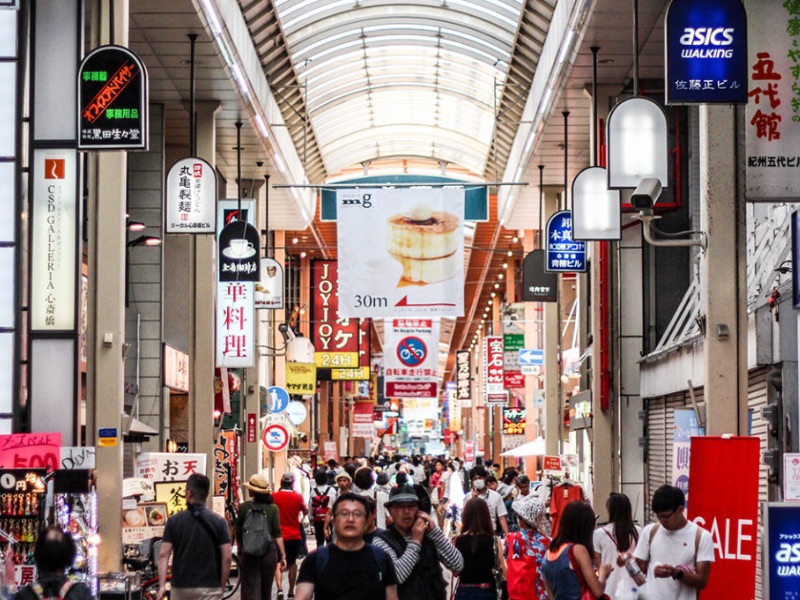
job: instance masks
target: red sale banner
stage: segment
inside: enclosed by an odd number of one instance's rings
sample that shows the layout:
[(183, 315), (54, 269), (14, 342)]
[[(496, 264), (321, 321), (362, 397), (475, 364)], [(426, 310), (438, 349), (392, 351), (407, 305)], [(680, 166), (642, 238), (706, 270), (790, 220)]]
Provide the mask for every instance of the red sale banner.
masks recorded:
[(713, 539), (715, 558), (709, 583), (702, 593), (703, 600), (729, 600), (732, 590), (741, 590), (742, 598), (752, 597), (755, 592), (759, 502), (758, 497), (760, 452), (759, 439), (754, 437), (692, 437), (690, 470), (691, 494), (687, 517), (709, 531)]

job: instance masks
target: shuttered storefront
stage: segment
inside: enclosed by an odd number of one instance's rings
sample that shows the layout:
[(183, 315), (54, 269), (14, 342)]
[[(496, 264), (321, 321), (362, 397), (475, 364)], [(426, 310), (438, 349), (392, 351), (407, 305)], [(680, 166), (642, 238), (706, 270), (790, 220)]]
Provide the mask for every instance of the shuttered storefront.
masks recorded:
[[(748, 378), (748, 406), (752, 416), (752, 427), (751, 434), (759, 438), (762, 456), (767, 447), (768, 439), (768, 424), (761, 416), (761, 408), (768, 402), (767, 380), (766, 376), (768, 368), (751, 371)], [(761, 512), (759, 509), (756, 568), (756, 583), (755, 598), (760, 600), (762, 591), (762, 534)], [(759, 478), (759, 504), (768, 501), (768, 467), (761, 463)]]

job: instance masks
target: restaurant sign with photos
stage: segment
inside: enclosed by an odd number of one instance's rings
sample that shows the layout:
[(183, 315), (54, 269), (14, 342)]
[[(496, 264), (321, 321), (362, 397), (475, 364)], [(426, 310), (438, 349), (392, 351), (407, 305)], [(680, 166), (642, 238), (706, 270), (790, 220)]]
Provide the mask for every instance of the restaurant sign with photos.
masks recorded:
[(463, 248), (464, 189), (362, 188), (337, 190), (337, 220), (339, 271), (339, 309), (341, 318), (462, 316), (464, 312), (464, 271)]
[(83, 60), (78, 71), (78, 150), (146, 150), (149, 144), (148, 121), (148, 77), (146, 68), (137, 55), (127, 48), (114, 45), (105, 45), (92, 50)]
[(207, 234), (216, 232), (216, 215), (217, 181), (215, 168), (199, 157), (187, 157), (174, 162), (167, 175), (165, 190), (165, 233)]
[(284, 309), (284, 275), (282, 266), (273, 258), (266, 257), (261, 259), (261, 275), (260, 280), (255, 283), (255, 309)]

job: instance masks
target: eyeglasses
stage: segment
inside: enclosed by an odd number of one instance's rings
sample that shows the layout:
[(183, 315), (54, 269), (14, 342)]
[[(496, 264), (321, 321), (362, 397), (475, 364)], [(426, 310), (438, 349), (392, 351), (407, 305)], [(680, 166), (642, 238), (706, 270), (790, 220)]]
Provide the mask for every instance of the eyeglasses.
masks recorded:
[(677, 509), (672, 511), (668, 514), (657, 514), (655, 515), (658, 520), (662, 522), (667, 521), (677, 512)]
[(340, 517), (346, 520), (352, 518), (358, 520), (366, 517), (366, 513), (359, 511), (338, 511), (335, 516)]

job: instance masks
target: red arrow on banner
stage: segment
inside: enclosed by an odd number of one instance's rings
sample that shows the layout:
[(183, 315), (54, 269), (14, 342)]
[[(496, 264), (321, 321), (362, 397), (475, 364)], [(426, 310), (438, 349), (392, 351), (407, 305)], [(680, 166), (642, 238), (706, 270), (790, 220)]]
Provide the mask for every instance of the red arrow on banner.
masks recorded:
[(409, 297), (405, 296), (397, 302), (395, 306), (398, 307), (424, 307), (447, 306), (456, 306), (456, 303), (431, 303), (427, 304), (409, 303), (407, 298)]

